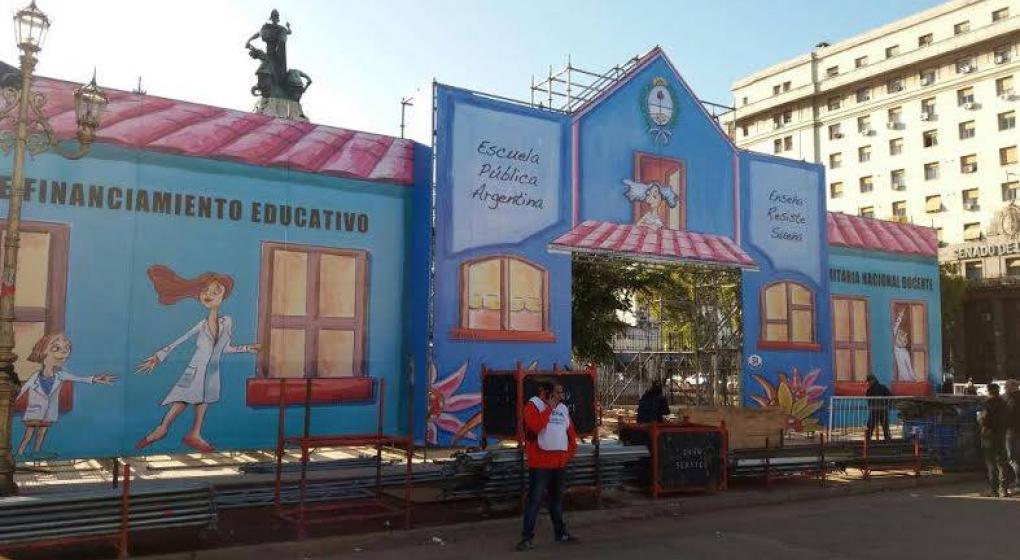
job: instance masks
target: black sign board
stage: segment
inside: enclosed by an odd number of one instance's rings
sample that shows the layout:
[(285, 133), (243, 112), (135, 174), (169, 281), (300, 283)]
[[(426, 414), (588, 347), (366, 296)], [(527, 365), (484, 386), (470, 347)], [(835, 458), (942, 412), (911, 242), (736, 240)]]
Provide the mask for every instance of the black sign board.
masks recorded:
[(498, 374), (488, 374), (482, 375), (483, 426), (486, 436), (516, 437), (517, 429), (517, 394), (518, 386), (516, 377), (512, 371)]
[(656, 430), (656, 442), (655, 477), (656, 493), (663, 492), (702, 490), (712, 491), (719, 487), (725, 480), (723, 460), (725, 449), (723, 432), (718, 429), (693, 430), (688, 428), (674, 429), (665, 428)]
[[(595, 376), (588, 372), (579, 372), (519, 370), (520, 371), (485, 371), (482, 376), (482, 391), (483, 427), (487, 436), (516, 437), (519, 408), (533, 396), (537, 396), (540, 382), (544, 379), (553, 379), (563, 384), (565, 391), (564, 404), (568, 407), (575, 430), (579, 435), (588, 435), (594, 433), (597, 423), (595, 385)], [(523, 388), (520, 406), (517, 400), (518, 382), (519, 377)]]

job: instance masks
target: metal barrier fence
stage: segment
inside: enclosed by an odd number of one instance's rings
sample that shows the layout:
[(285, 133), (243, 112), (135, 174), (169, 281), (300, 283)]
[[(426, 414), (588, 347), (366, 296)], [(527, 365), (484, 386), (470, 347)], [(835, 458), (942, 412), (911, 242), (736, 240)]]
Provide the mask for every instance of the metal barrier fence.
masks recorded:
[(851, 441), (865, 439), (870, 422), (873, 426), (873, 439), (887, 438), (884, 427), (888, 426), (889, 436), (895, 439), (905, 438), (901, 415), (896, 403), (910, 401), (914, 397), (861, 397), (835, 396), (830, 399), (827, 441), (832, 442)]

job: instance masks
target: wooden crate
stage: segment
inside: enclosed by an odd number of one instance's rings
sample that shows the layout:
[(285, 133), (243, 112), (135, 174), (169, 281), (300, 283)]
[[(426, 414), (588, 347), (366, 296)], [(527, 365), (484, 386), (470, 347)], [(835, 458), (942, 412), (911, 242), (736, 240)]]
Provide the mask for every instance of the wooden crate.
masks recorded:
[(740, 407), (709, 407), (688, 407), (673, 411), (681, 420), (685, 415), (691, 423), (719, 426), (721, 421), (725, 421), (728, 432), (729, 449), (765, 448), (767, 437), (769, 447), (780, 447), (782, 440), (782, 433), (787, 425), (787, 413), (777, 409), (744, 408)]

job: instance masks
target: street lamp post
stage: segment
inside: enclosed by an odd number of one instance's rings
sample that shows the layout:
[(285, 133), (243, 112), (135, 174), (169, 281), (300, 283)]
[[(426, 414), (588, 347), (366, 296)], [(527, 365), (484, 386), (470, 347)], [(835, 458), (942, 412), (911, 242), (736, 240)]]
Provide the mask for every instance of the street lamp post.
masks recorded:
[[(70, 159), (80, 159), (90, 150), (101, 112), (108, 100), (96, 84), (94, 74), (91, 82), (77, 89), (74, 94), (79, 148), (71, 151), (63, 148), (42, 111), (46, 101), (45, 96), (31, 91), (31, 82), (37, 59), (50, 24), (48, 17), (38, 8), (33, 0), (29, 6), (17, 12), (14, 17), (15, 35), (20, 52), (20, 89), (4, 88), (0, 94), (3, 105), (0, 113), (0, 150), (6, 154), (13, 148), (14, 153), (12, 181), (8, 199), (8, 212), (3, 243), (3, 266), (0, 275), (0, 497), (18, 493), (14, 478), (15, 465), (11, 451), (12, 421), (14, 402), (20, 384), (14, 369), (17, 357), (14, 353), (15, 294), (21, 208), (24, 185), (26, 151), (36, 155), (50, 149)], [(14, 123), (14, 132), (4, 129), (7, 123)]]

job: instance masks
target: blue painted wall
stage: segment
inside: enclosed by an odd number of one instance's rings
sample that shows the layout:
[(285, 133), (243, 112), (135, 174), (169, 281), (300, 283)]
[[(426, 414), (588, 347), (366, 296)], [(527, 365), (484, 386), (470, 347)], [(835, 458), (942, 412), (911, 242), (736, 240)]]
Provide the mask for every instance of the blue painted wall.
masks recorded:
[(892, 331), (892, 306), (895, 301), (923, 302), (927, 305), (928, 355), (928, 368), (927, 377), (933, 388), (937, 388), (942, 381), (941, 363), (942, 349), (939, 271), (936, 259), (898, 254), (866, 251), (833, 246), (830, 250), (829, 267), (864, 273), (880, 273), (902, 278), (921, 278), (931, 280), (931, 289), (921, 289), (909, 282), (900, 282), (901, 287), (892, 287), (832, 281), (830, 285), (832, 294), (862, 297), (868, 300), (869, 328), (871, 347), (871, 373), (890, 388), (895, 377)]
[[(387, 380), (387, 431), (406, 431), (406, 409), (406, 356), (410, 350), (405, 333), (409, 305), (405, 297), (407, 257), (412, 240), (408, 236), (409, 209), (414, 188), (325, 177), (296, 172), (97, 146), (89, 157), (75, 163), (47, 154), (28, 162), (29, 178), (175, 192), (240, 200), (244, 208), (241, 220), (188, 217), (39, 203), (34, 193), (23, 206), (23, 219), (70, 225), (69, 263), (65, 329), (74, 347), (66, 368), (81, 376), (108, 371), (120, 377), (112, 387), (76, 384), (73, 410), (64, 414), (50, 432), (43, 451), (65, 457), (133, 455), (133, 445), (160, 421), (166, 408), (159, 405), (192, 356), (193, 341), (182, 345), (150, 375), (134, 374), (135, 365), (188, 330), (204, 316), (204, 308), (191, 298), (169, 306), (159, 304), (145, 269), (160, 263), (187, 277), (210, 271), (232, 275), (235, 281), (233, 294), (223, 303), (222, 314), (233, 317), (233, 344), (257, 343), (260, 252), (264, 240), (369, 251), (366, 374)], [(276, 410), (251, 408), (245, 405), (245, 383), (256, 374), (256, 357), (252, 354), (227, 354), (221, 362), (222, 398), (210, 406), (203, 435), (219, 449), (268, 448), (275, 442)], [(251, 204), (259, 202), (364, 213), (369, 217), (368, 233), (269, 225), (251, 221)], [(342, 409), (320, 408), (314, 413), (314, 430), (351, 433), (375, 429), (374, 406), (346, 404)], [(168, 436), (150, 448), (154, 452), (182, 451), (180, 440), (192, 422), (190, 409), (179, 418)], [(15, 442), (22, 436), (20, 416), (15, 419)], [(9, 175), (10, 159), (2, 159), (0, 174)], [(288, 418), (295, 429), (301, 415), (294, 409)], [(409, 328), (420, 337), (421, 324)], [(429, 176), (419, 166), (420, 179)], [(6, 212), (6, 201), (0, 203), (0, 212)]]

